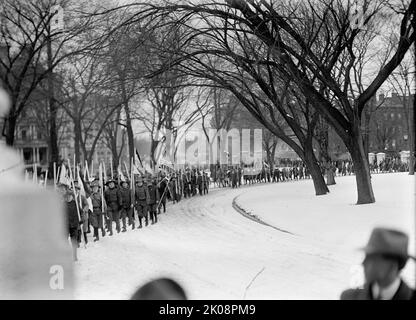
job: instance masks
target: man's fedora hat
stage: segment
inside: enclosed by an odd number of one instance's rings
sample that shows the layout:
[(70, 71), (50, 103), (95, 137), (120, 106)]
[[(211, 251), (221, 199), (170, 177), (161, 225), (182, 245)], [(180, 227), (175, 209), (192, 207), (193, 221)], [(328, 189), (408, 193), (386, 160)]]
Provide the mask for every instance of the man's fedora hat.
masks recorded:
[(396, 230), (384, 228), (374, 228), (370, 236), (370, 238), (367, 244), (364, 248), (360, 248), (367, 254), (379, 254), (398, 257), (398, 258), (405, 259), (411, 258), (416, 260), (416, 258), (408, 254), (408, 249), (409, 237), (403, 232)]

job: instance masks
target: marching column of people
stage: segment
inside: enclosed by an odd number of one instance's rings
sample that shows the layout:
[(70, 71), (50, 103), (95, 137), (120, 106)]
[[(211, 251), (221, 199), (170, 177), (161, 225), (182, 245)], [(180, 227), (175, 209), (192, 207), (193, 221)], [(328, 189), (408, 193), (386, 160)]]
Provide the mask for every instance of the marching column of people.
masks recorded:
[[(261, 169), (245, 168), (238, 166), (217, 166), (209, 176), (205, 170), (189, 169), (173, 171), (168, 177), (163, 171), (153, 175), (135, 175), (133, 186), (130, 181), (123, 179), (123, 181), (110, 179), (105, 183), (97, 179), (90, 181), (86, 181), (80, 177), (80, 181), (74, 181), (73, 188), (63, 184), (58, 185), (58, 190), (61, 194), (67, 210), (68, 234), (74, 249), (74, 260), (76, 256), (76, 248), (79, 248), (81, 242), (88, 243), (88, 236), (92, 229), (94, 242), (99, 241), (100, 237), (113, 236), (113, 223), (117, 233), (126, 232), (129, 226), (133, 230), (142, 228), (144, 219), (144, 226), (148, 227), (150, 219), (152, 225), (158, 223), (158, 216), (161, 212), (166, 213), (166, 205), (168, 200), (175, 204), (183, 198), (187, 199), (197, 196), (203, 196), (209, 193), (211, 181), (218, 187), (226, 187), (239, 188), (243, 183), (247, 185), (258, 183), (275, 183), (307, 179), (311, 178), (309, 170), (302, 161), (283, 162), (280, 167), (264, 165)], [(326, 170), (333, 170), (334, 176), (342, 176), (354, 174), (353, 164), (349, 161), (339, 161), (320, 166), (324, 175)], [(386, 160), (378, 166), (375, 164), (371, 166), (371, 173), (386, 172), (400, 172), (406, 167), (397, 160), (391, 161)]]
[[(93, 242), (99, 241), (100, 237), (113, 236), (114, 232), (127, 232), (129, 226), (131, 230), (139, 229), (158, 222), (158, 216), (161, 212), (166, 213), (166, 204), (168, 200), (176, 204), (182, 197), (189, 198), (195, 196), (208, 194), (210, 179), (205, 171), (186, 169), (173, 172), (169, 177), (163, 171), (156, 175), (136, 175), (134, 186), (129, 180), (118, 181), (110, 179), (104, 183), (97, 179), (90, 181), (81, 178), (81, 181), (74, 181), (73, 188), (65, 184), (58, 184), (58, 191), (62, 196), (67, 209), (68, 232), (74, 251), (74, 260), (76, 256), (76, 250), (83, 241), (86, 246), (88, 242), (88, 236), (92, 231)], [(136, 215), (138, 224), (136, 229)], [(82, 188), (84, 192), (80, 193)]]

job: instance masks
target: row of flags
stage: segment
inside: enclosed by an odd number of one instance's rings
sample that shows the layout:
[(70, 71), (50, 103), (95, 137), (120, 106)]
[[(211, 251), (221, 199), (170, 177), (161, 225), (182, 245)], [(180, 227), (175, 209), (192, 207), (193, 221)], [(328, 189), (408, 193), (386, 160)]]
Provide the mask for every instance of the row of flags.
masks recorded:
[[(168, 175), (175, 171), (175, 165), (170, 160), (166, 158), (166, 147), (164, 143), (160, 143), (157, 149), (156, 156), (156, 165), (152, 168), (149, 162), (142, 161), (142, 160), (136, 148), (134, 154), (134, 159), (131, 159), (130, 171), (124, 161), (124, 173), (120, 163), (114, 171), (112, 160), (110, 164), (111, 168), (110, 174), (112, 179), (114, 179), (113, 173), (116, 173), (116, 178), (121, 182), (126, 181), (133, 175), (142, 175), (149, 174), (153, 175), (161, 171)], [(55, 162), (53, 167), (54, 186), (60, 183), (71, 187), (71, 174), (72, 172), (76, 180), (81, 181), (80, 177), (81, 173), (80, 165), (75, 166), (75, 158), (74, 156), (73, 169), (71, 173), (71, 165), (69, 159), (68, 160), (67, 165), (63, 164), (57, 169)], [(32, 179), (30, 179), (28, 171), (25, 172), (25, 180), (28, 181), (33, 180), (33, 183), (46, 187), (48, 173), (47, 171), (43, 179), (38, 180), (36, 164), (34, 164)], [(82, 173), (84, 180), (92, 182), (96, 177), (94, 175), (94, 163), (91, 163), (91, 174), (88, 165), (86, 161)], [(107, 172), (105, 163), (103, 162), (99, 164), (99, 177), (104, 176), (106, 177)]]
[[(127, 163), (123, 162), (124, 168), (124, 172), (121, 164), (119, 164), (116, 170), (117, 179), (122, 182), (131, 179), (131, 175), (136, 175), (155, 174), (157, 170), (152, 168), (149, 163), (145, 162), (143, 163), (137, 150), (135, 150), (135, 157), (131, 161), (131, 173), (126, 164)], [(70, 170), (67, 166), (63, 164), (58, 170), (57, 181), (56, 179), (55, 184), (64, 184), (70, 186)], [(90, 174), (88, 165), (85, 163), (83, 175), (84, 181), (93, 181), (96, 177)], [(107, 173), (104, 161), (99, 164), (99, 174), (98, 178), (100, 179), (102, 176), (105, 181), (107, 178)], [(160, 165), (157, 166), (158, 170), (160, 168), (163, 170), (162, 166), (166, 168), (173, 169), (173, 164), (165, 160), (163, 160)], [(75, 169), (78, 182), (81, 181), (80, 174), (80, 169), (78, 165)], [(111, 165), (111, 178), (114, 179), (113, 173), (112, 162)]]

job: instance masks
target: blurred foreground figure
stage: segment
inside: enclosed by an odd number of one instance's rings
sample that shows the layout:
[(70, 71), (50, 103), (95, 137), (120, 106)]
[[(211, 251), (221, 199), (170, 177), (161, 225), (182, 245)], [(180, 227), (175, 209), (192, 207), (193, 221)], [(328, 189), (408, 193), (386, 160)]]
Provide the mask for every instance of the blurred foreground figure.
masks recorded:
[(76, 209), (77, 204), (75, 200), (74, 196), (71, 191), (67, 191), (65, 195), (65, 202), (67, 217), (68, 234), (71, 241), (72, 248), (73, 254), (73, 260), (78, 261), (77, 255), (78, 239), (78, 232), (81, 221), (79, 220), (77, 208)]
[(341, 295), (341, 300), (410, 300), (415, 299), (415, 292), (401, 279), (400, 275), (401, 271), (405, 266), (409, 258), (416, 259), (407, 253), (408, 247), (408, 237), (405, 233), (395, 230), (380, 228), (375, 228), (372, 232), (367, 246), (363, 249), (365, 253), (365, 257), (363, 263), (365, 279), (365, 283), (363, 288), (346, 290)]
[(184, 290), (178, 283), (171, 279), (165, 278), (161, 278), (149, 282), (141, 287), (135, 292), (131, 298), (131, 300), (187, 300), (186, 294)]
[[(0, 215), (2, 220), (0, 226), (0, 299), (73, 299), (73, 278), (71, 249), (65, 236), (65, 227), (64, 212), (59, 198), (55, 193), (25, 182), (23, 172), (23, 165), (17, 152), (0, 143)], [(9, 100), (6, 92), (0, 88), (0, 116), (6, 115), (9, 107)]]

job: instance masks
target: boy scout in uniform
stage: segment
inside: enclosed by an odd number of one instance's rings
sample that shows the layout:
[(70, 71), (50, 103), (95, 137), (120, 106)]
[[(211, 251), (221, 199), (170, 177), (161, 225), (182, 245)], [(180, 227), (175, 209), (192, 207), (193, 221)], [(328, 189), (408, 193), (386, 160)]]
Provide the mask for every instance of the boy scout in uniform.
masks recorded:
[(149, 195), (148, 188), (144, 185), (142, 176), (141, 178), (140, 176), (136, 181), (135, 194), (135, 204), (137, 213), (139, 220), (139, 227), (137, 228), (142, 228), (142, 219), (144, 216), (146, 226), (148, 226), (147, 202), (149, 201)]

